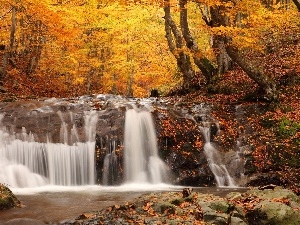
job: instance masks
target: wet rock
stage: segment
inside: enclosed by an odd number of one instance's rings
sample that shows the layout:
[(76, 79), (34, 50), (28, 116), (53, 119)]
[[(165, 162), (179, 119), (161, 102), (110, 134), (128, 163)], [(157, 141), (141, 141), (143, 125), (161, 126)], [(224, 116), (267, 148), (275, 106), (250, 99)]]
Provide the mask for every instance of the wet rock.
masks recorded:
[(219, 129), (217, 125), (215, 124), (217, 123), (212, 123), (210, 126), (210, 139), (212, 142), (215, 138), (215, 137), (218, 133)]
[(183, 198), (185, 198), (191, 195), (192, 192), (192, 188), (184, 188), (182, 192)]
[(260, 186), (264, 186), (272, 184), (279, 186), (284, 186), (285, 184), (286, 183), (282, 180), (281, 179), (279, 175), (274, 173), (259, 173), (257, 174), (252, 174), (251, 176), (249, 175), (248, 179), (247, 186), (252, 186), (256, 187)]
[(3, 210), (13, 208), (20, 205), (21, 203), (8, 187), (4, 186), (5, 185), (0, 184), (0, 210)]

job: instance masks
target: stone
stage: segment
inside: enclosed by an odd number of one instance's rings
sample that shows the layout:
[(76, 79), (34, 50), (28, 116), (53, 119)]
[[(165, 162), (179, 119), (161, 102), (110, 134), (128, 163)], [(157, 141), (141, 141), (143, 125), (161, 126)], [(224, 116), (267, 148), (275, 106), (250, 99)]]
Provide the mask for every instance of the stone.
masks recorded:
[(10, 189), (5, 186), (0, 184), (0, 210), (8, 209), (13, 208), (21, 204), (20, 202), (15, 195), (14, 195)]
[(247, 215), (248, 220), (250, 224), (257, 225), (296, 225), (300, 224), (300, 213), (292, 208), (282, 203), (278, 202), (273, 202), (268, 200), (264, 200), (255, 206), (253, 211), (249, 212)]
[(227, 194), (226, 197), (228, 200), (238, 200), (242, 198), (242, 194), (239, 192), (231, 192)]
[(247, 194), (257, 196), (264, 199), (283, 198), (291, 200), (296, 202), (300, 202), (299, 198), (295, 193), (288, 189), (283, 189), (282, 187), (278, 186), (273, 189), (268, 189), (260, 190), (257, 188), (255, 188), (246, 192)]
[[(209, 202), (205, 202), (206, 200), (203, 201), (204, 197), (203, 199), (201, 198), (199, 202), (198, 200), (198, 203), (201, 207), (203, 214), (203, 219), (206, 223), (211, 224), (219, 225), (228, 224), (229, 216), (228, 214), (223, 212), (224, 211), (228, 212), (229, 205), (227, 201), (226, 203), (226, 200), (217, 199), (213, 199)], [(207, 197), (209, 196), (208, 194)]]
[(215, 200), (217, 201), (213, 201), (209, 206), (211, 208), (216, 211), (224, 213), (228, 213), (230, 208), (230, 206), (226, 200)]
[(228, 214), (222, 213), (218, 213), (214, 211), (209, 211), (204, 213), (203, 218), (206, 223), (216, 225), (226, 225), (228, 224), (228, 220), (229, 218)]
[(248, 223), (247, 223), (243, 220), (241, 218), (232, 216), (230, 219), (230, 224), (233, 225), (248, 225)]

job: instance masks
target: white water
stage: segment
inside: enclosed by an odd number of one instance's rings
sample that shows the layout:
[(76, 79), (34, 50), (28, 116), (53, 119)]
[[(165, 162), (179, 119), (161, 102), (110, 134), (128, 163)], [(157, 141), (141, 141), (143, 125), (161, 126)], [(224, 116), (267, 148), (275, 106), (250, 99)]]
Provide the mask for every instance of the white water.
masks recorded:
[(156, 184), (161, 183), (166, 181), (167, 177), (167, 168), (166, 164), (162, 161), (158, 155), (157, 141), (154, 124), (152, 117), (150, 112), (144, 111), (139, 112), (134, 109), (130, 109), (126, 111), (125, 126), (124, 142), (125, 148), (125, 170), (126, 182), (131, 183), (149, 183)]
[(237, 186), (234, 180), (230, 175), (224, 163), (223, 162), (221, 155), (217, 148), (215, 148), (213, 144), (210, 140), (210, 130), (209, 123), (204, 122), (202, 127), (201, 125), (200, 128), (203, 134), (205, 141), (204, 150), (209, 166), (211, 170), (214, 175), (218, 187), (225, 187), (223, 186), (235, 187)]
[[(47, 185), (62, 185), (66, 186), (83, 185), (91, 185), (95, 183), (95, 165), (94, 161), (95, 139), (95, 128), (97, 120), (97, 114), (92, 111), (85, 114), (85, 122), (86, 138), (88, 141), (79, 143), (76, 129), (74, 125), (71, 133), (76, 134), (77, 136), (72, 135), (68, 138), (66, 123), (62, 120), (61, 136), (63, 143), (52, 143), (49, 141), (46, 143), (40, 143), (35, 141), (33, 135), (27, 134), (24, 127), (21, 135), (15, 134), (7, 130), (6, 127), (0, 127), (0, 183), (3, 183), (13, 188), (36, 187)], [(0, 122), (4, 116), (1, 116)], [(72, 142), (72, 144), (66, 144)]]
[(222, 158), (220, 153), (217, 148), (214, 147), (213, 143), (211, 143), (210, 138), (210, 132), (209, 123), (203, 123), (204, 126), (200, 128), (203, 134), (206, 143), (204, 145), (204, 150), (208, 163), (209, 167), (214, 175), (218, 187), (225, 187), (223, 186), (236, 187), (236, 185), (234, 180), (230, 175), (225, 165), (222, 161)]

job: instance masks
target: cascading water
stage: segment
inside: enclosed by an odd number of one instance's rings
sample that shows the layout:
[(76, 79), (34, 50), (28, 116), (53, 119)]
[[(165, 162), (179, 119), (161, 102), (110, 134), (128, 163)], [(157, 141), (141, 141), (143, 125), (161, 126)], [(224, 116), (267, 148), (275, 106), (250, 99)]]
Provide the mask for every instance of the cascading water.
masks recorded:
[(104, 159), (102, 171), (102, 183), (105, 185), (112, 185), (118, 182), (118, 161), (119, 163), (118, 157), (116, 153), (117, 149), (116, 140), (108, 140), (109, 144), (107, 149), (105, 148), (101, 148), (106, 150), (106, 153)]
[(126, 181), (130, 183), (151, 183), (155, 184), (160, 183), (166, 181), (167, 171), (167, 167), (163, 161), (159, 158), (158, 153), (157, 141), (156, 136), (155, 129), (152, 117), (150, 112), (144, 111), (138, 111), (134, 109), (130, 109), (126, 111), (125, 124), (125, 136), (124, 140), (125, 150), (125, 171)]
[(204, 138), (205, 143), (203, 148), (210, 168), (214, 176), (217, 183), (217, 186), (222, 187), (224, 186), (235, 187), (237, 186), (234, 179), (232, 178), (227, 169), (225, 164), (223, 163), (223, 159), (220, 153), (217, 148), (211, 140), (211, 136), (212, 132), (211, 130), (213, 127), (216, 131), (217, 129), (216, 134), (219, 130), (219, 126), (218, 123), (210, 118), (209, 113), (209, 109), (202, 104), (194, 107), (193, 111), (198, 113), (193, 117), (191, 117), (198, 125), (198, 126), (201, 131)]
[[(0, 182), (10, 185), (12, 187), (35, 187), (48, 184), (69, 186), (95, 184), (95, 165), (94, 161), (95, 149), (95, 128), (97, 121), (97, 115), (93, 110), (84, 114), (86, 137), (87, 141), (82, 142), (78, 141), (79, 137), (75, 127), (72, 127), (72, 131), (70, 137), (68, 137), (67, 124), (63, 121), (63, 117), (60, 115), (62, 120), (61, 131), (61, 136), (64, 143), (53, 143), (49, 141), (45, 143), (36, 142), (32, 134), (27, 134), (24, 127), (23, 132), (21, 136), (10, 131), (5, 127), (1, 125), (0, 132)], [(2, 114), (0, 122), (3, 118)]]
[(202, 130), (202, 132), (205, 138), (204, 151), (208, 161), (209, 166), (212, 172), (213, 173), (218, 186), (220, 187), (225, 186), (235, 187), (236, 185), (234, 180), (230, 175), (225, 165), (222, 161), (222, 158), (218, 150), (213, 144), (210, 140), (210, 129), (209, 124), (206, 124), (206, 126), (200, 126), (200, 130)]
[[(48, 99), (44, 101), (34, 100), (23, 102), (0, 103), (0, 182), (8, 184), (12, 187), (34, 187), (46, 185), (61, 185), (74, 186), (95, 184), (112, 185), (128, 184), (133, 183), (152, 184), (165, 183), (169, 181), (185, 183), (188, 175), (184, 175), (175, 180), (175, 176), (171, 178), (167, 175), (168, 169), (166, 165), (158, 156), (158, 143), (162, 144), (161, 140), (157, 140), (156, 133), (151, 113), (153, 104), (161, 112), (165, 110), (172, 112), (172, 116), (179, 116), (182, 120), (190, 112), (190, 119), (194, 119), (206, 138), (206, 143), (200, 157), (199, 163), (195, 162), (192, 169), (202, 165), (205, 172), (207, 168), (204, 152), (211, 169), (215, 175), (218, 186), (235, 186), (234, 180), (230, 178), (229, 173), (236, 178), (237, 168), (243, 166), (238, 159), (230, 156), (231, 162), (237, 162), (235, 167), (229, 166), (229, 157), (224, 158), (225, 164), (216, 146), (210, 138), (211, 124), (215, 124), (205, 107), (185, 108), (175, 104), (173, 109), (167, 101), (151, 99), (127, 99), (116, 96), (104, 95), (98, 96), (84, 96), (77, 99)], [(177, 141), (166, 138), (166, 148), (164, 152), (166, 158), (171, 167), (181, 174), (186, 171), (181, 164), (180, 150), (176, 154), (173, 150)], [(164, 113), (157, 113), (158, 119), (164, 119), (169, 118)], [(198, 128), (195, 136), (200, 136)], [(196, 175), (202, 179), (202, 174)], [(206, 174), (211, 177), (209, 170)], [(124, 115), (125, 117), (125, 130), (124, 127)]]

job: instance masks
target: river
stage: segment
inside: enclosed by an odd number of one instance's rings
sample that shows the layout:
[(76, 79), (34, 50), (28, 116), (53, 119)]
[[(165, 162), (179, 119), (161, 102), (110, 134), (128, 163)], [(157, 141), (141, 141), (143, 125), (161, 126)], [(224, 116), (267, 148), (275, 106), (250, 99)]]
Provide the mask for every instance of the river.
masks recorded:
[[(85, 213), (89, 213), (117, 204), (124, 204), (128, 201), (132, 201), (143, 194), (156, 191), (181, 191), (184, 187), (165, 185), (124, 185), (117, 187), (89, 186), (81, 187), (51, 187), (24, 189), (17, 189), (13, 191), (21, 202), (23, 207), (0, 211), (0, 224), (19, 225), (23, 225), (27, 223), (31, 225), (40, 224), (58, 224), (63, 221), (75, 219), (80, 215)], [(241, 188), (225, 188), (211, 187), (209, 188), (193, 188), (195, 191), (203, 193), (209, 193), (221, 196), (225, 196), (228, 192), (235, 191), (243, 192), (247, 189)], [(37, 220), (39, 221), (33, 221), (32, 219)]]

